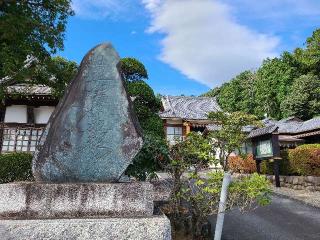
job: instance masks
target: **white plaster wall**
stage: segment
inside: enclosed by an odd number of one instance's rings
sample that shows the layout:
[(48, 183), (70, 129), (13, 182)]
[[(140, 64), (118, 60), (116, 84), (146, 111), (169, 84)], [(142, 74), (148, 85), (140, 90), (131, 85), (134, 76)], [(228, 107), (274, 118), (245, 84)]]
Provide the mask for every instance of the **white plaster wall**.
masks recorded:
[(48, 121), (51, 115), (55, 108), (56, 107), (50, 106), (39, 106), (41, 107), (34, 108), (35, 123), (40, 124), (47, 124)]
[(5, 119), (4, 121), (8, 123), (10, 122), (17, 123), (27, 123), (27, 106), (25, 105), (14, 105), (6, 107)]

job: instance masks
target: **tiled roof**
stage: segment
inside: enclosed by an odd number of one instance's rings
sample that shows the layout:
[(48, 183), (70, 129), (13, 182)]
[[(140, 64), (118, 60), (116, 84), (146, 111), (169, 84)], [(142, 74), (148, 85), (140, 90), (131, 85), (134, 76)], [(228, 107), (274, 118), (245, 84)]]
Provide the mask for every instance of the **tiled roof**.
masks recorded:
[(277, 130), (278, 127), (275, 125), (272, 125), (268, 126), (261, 128), (256, 129), (251, 131), (249, 135), (248, 134), (248, 138), (252, 138), (268, 134), (270, 134)]
[(52, 90), (50, 87), (43, 85), (39, 85), (21, 84), (18, 84), (14, 85), (8, 86), (6, 90), (8, 94), (15, 94), (15, 93), (27, 95), (50, 95), (52, 94)]
[(222, 111), (218, 104), (215, 98), (209, 97), (197, 97), (175, 96), (165, 96), (161, 98), (164, 110), (164, 111), (160, 112), (159, 114), (161, 118), (178, 118), (187, 119), (204, 120), (208, 118), (207, 116), (209, 112), (213, 112)]
[[(221, 127), (217, 124), (208, 124), (206, 127), (207, 130), (210, 131), (216, 131), (221, 129)], [(248, 125), (249, 126), (244, 126), (242, 129), (242, 131), (248, 133), (252, 131), (255, 127), (256, 126), (252, 126)]]
[(263, 122), (265, 125), (265, 127), (261, 128), (251, 131), (248, 137), (250, 138), (267, 134), (272, 132), (272, 128), (273, 130), (277, 129), (278, 134), (286, 134), (295, 135), (314, 130), (319, 129), (320, 129), (320, 117), (317, 117), (304, 122), (298, 118), (290, 117), (290, 118), (279, 120), (281, 121), (272, 120), (268, 119), (264, 119)]
[(301, 127), (299, 128), (299, 132), (304, 132), (316, 129), (320, 129), (320, 117), (316, 117), (316, 118), (311, 119), (302, 123)]
[(304, 122), (301, 120), (296, 118), (290, 117), (292, 118), (283, 119), (279, 121), (271, 120), (264, 120), (264, 122), (266, 126), (275, 125), (279, 127), (277, 131), (281, 134), (295, 134), (313, 130), (316, 129), (320, 129), (320, 117), (317, 117)]

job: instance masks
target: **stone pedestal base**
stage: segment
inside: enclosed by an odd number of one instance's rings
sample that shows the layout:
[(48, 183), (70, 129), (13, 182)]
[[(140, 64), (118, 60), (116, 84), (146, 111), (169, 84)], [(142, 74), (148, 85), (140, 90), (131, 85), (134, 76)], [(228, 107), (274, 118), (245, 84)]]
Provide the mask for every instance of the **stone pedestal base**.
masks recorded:
[(164, 216), (153, 215), (154, 202), (153, 187), (150, 183), (88, 183), (78, 184), (74, 183), (66, 184), (22, 183), (16, 183), (12, 184), (0, 184), (0, 240), (38, 240), (42, 239), (51, 240), (129, 240), (171, 240), (171, 229), (169, 219)]
[(0, 220), (0, 238), (3, 240), (38, 240), (42, 239), (51, 240), (129, 240), (171, 240), (170, 221), (164, 216), (152, 216), (154, 217), (136, 218), (119, 218), (97, 219), (64, 219), (42, 220)]

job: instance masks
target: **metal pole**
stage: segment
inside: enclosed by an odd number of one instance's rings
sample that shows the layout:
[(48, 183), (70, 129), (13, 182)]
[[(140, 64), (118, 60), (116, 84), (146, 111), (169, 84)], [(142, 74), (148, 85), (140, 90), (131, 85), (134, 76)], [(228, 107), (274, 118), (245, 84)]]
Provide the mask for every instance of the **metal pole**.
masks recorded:
[(229, 172), (225, 172), (224, 175), (221, 192), (219, 205), (219, 209), (218, 211), (216, 224), (215, 231), (214, 240), (221, 240), (223, 226), (224, 220), (225, 210), (227, 201), (228, 187), (231, 181), (231, 175)]

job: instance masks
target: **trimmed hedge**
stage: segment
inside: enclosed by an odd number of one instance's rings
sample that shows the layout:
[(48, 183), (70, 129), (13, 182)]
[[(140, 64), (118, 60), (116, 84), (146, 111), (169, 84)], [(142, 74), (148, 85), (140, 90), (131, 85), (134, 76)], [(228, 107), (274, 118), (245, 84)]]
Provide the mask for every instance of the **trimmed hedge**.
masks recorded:
[[(281, 151), (282, 160), (279, 161), (279, 167), (280, 175), (287, 175), (310, 176), (320, 176), (320, 144), (305, 144), (293, 149), (285, 150)], [(261, 173), (273, 175), (273, 163), (266, 161), (262, 161), (261, 166)]]
[(288, 155), (289, 160), (290, 164), (291, 173), (292, 175), (313, 176), (320, 176), (320, 144), (308, 144), (310, 145), (305, 144), (307, 145), (302, 145), (294, 149), (289, 150)]
[(32, 154), (28, 153), (8, 153), (6, 154), (0, 154), (0, 183), (5, 183), (17, 181), (32, 181), (33, 179), (31, 167), (32, 161)]

